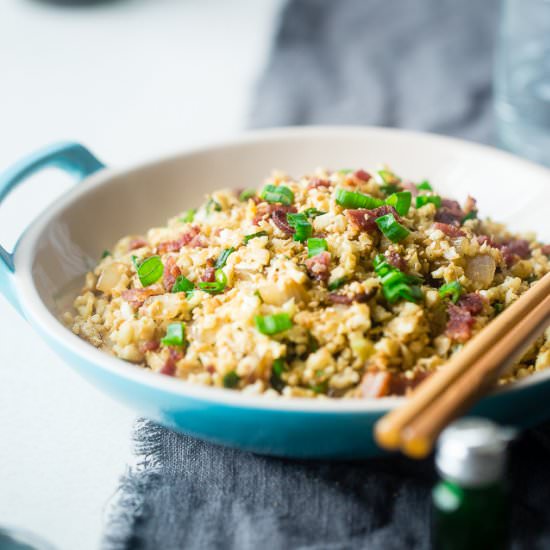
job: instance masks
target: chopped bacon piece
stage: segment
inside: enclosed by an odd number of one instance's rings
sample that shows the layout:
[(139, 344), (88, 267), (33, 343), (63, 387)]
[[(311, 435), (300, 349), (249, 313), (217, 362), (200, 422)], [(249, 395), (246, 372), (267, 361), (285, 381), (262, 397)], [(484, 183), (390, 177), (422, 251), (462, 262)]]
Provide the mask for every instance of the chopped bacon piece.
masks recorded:
[(397, 396), (405, 395), (417, 386), (431, 374), (430, 372), (416, 371), (412, 377), (407, 376), (403, 373), (386, 371), (369, 371), (364, 374), (360, 387), (363, 397), (368, 398), (378, 398), (392, 395)]
[(350, 305), (353, 301), (353, 297), (349, 295), (332, 292), (328, 294), (328, 298), (332, 303), (339, 304)]
[(455, 225), (451, 225), (447, 223), (435, 222), (434, 225), (435, 228), (441, 231), (446, 235), (450, 237), (455, 238), (465, 236), (465, 233)]
[(288, 235), (291, 235), (295, 233), (295, 229), (290, 226), (287, 220), (287, 212), (296, 213), (296, 208), (291, 206), (284, 206), (280, 205), (273, 209), (271, 213), (271, 218), (275, 225), (283, 232)]
[(406, 270), (407, 265), (405, 261), (399, 253), (393, 250), (387, 250), (384, 254), (389, 264), (398, 269), (402, 271)]
[(541, 252), (546, 255), (550, 255), (550, 244), (546, 244), (548, 245), (543, 245), (541, 248)]
[(271, 218), (274, 212), (280, 212), (279, 216), (286, 222), (286, 213), (290, 212), (295, 213), (297, 212), (296, 208), (293, 206), (282, 205), (263, 202), (258, 206), (256, 214), (253, 220), (253, 225), (259, 225), (260, 221), (264, 219)]
[(449, 318), (446, 329), (446, 333), (450, 338), (459, 342), (464, 343), (470, 339), (472, 328), (475, 323), (474, 316), (479, 314), (482, 311), (484, 303), (483, 299), (478, 293), (470, 293), (461, 297), (456, 305), (449, 303), (448, 310)]
[(211, 266), (207, 266), (205, 270), (203, 275), (201, 279), (201, 281), (206, 282), (215, 282), (215, 268)]
[(477, 241), (478, 241), (480, 245), (486, 244), (490, 247), (495, 248), (500, 248), (500, 247), (490, 236), (484, 235), (481, 235), (477, 236)]
[(360, 229), (370, 233), (378, 230), (375, 220), (380, 217), (387, 214), (393, 214), (396, 220), (400, 222), (403, 220), (392, 206), (384, 205), (371, 210), (365, 209), (347, 209), (345, 212), (350, 222)]
[(148, 287), (142, 288), (137, 288), (125, 290), (121, 293), (122, 298), (130, 303), (133, 307), (138, 308), (142, 306), (145, 301), (148, 297), (156, 295), (163, 294), (164, 290), (160, 285), (153, 285)]
[(308, 258), (305, 262), (308, 273), (313, 279), (320, 281), (327, 281), (329, 277), (330, 273), (330, 263), (331, 257), (329, 252), (324, 251), (311, 258)]
[(362, 396), (365, 398), (380, 398), (388, 395), (390, 391), (391, 375), (389, 372), (383, 371), (377, 372), (368, 372), (363, 376), (360, 387)]
[(133, 250), (141, 248), (147, 246), (148, 244), (146, 241), (140, 238), (135, 238), (137, 239), (132, 239), (129, 243), (128, 251), (129, 250)]
[(361, 169), (353, 173), (354, 177), (358, 179), (366, 182), (370, 180), (371, 179), (371, 175), (367, 172)]
[(179, 251), (183, 246), (198, 247), (205, 247), (206, 243), (204, 238), (200, 233), (200, 228), (197, 226), (191, 226), (188, 230), (181, 235), (179, 239), (171, 241), (166, 241), (162, 242), (157, 245), (157, 252), (160, 254)]
[(216, 372), (215, 366), (212, 364), (208, 364), (210, 365), (205, 366), (205, 369), (208, 373), (213, 374)]
[(441, 202), (441, 207), (437, 211), (435, 217), (435, 221), (443, 223), (453, 225), (460, 226), (465, 214), (461, 208), (458, 202), (450, 199), (443, 198)]
[(333, 292), (329, 293), (328, 298), (332, 303), (349, 305), (354, 302), (364, 303), (371, 299), (377, 292), (377, 288), (373, 288), (366, 292), (361, 292), (350, 295), (342, 294)]
[(471, 331), (475, 321), (471, 313), (466, 309), (450, 303), (448, 307), (449, 319), (446, 328), (446, 335), (450, 338), (459, 342), (464, 343), (470, 339), (471, 335)]
[(183, 353), (180, 349), (173, 347), (169, 347), (169, 356), (166, 360), (163, 366), (159, 372), (162, 374), (170, 376), (174, 376), (176, 371), (177, 366), (177, 362), (183, 357)]
[(477, 315), (483, 310), (484, 302), (483, 298), (477, 293), (469, 293), (462, 296), (457, 303), (458, 306), (463, 308), (473, 315)]
[(143, 353), (151, 351), (156, 351), (160, 346), (160, 342), (157, 340), (150, 340), (152, 341), (147, 341), (140, 344), (140, 349)]
[(308, 189), (313, 189), (323, 187), (329, 187), (332, 185), (330, 181), (325, 179), (317, 178), (315, 178), (310, 181), (308, 185)]
[(519, 259), (524, 259), (529, 257), (531, 253), (529, 243), (527, 240), (521, 239), (514, 239), (505, 243), (500, 247), (502, 255), (508, 267), (512, 265)]
[(390, 388), (390, 395), (395, 395), (399, 396), (406, 395), (410, 391), (417, 387), (420, 383), (430, 376), (432, 372), (416, 371), (411, 379), (403, 373), (392, 373)]
[(401, 182), (401, 186), (406, 190), (410, 192), (413, 197), (416, 197), (419, 193), (419, 192), (416, 186), (413, 182), (407, 181)]
[(176, 264), (175, 260), (171, 255), (164, 261), (163, 283), (166, 291), (171, 292), (171, 291), (178, 276), (181, 275), (181, 270)]

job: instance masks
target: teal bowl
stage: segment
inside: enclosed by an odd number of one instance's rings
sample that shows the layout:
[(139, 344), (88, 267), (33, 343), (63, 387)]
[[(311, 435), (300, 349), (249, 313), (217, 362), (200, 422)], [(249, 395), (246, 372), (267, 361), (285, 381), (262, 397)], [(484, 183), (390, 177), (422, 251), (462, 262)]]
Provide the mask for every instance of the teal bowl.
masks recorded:
[[(403, 398), (342, 400), (270, 399), (224, 389), (202, 387), (145, 370), (103, 353), (76, 336), (61, 323), (58, 316), (71, 303), (86, 273), (105, 249), (122, 235), (142, 232), (163, 222), (177, 211), (200, 204), (204, 194), (220, 187), (248, 187), (259, 184), (275, 168), (297, 175), (321, 166), (329, 168), (366, 167), (388, 162), (397, 172), (413, 179), (431, 179), (443, 194), (464, 200), (469, 193), (478, 199), (482, 213), (510, 224), (514, 230), (535, 230), (541, 239), (550, 240), (550, 223), (546, 207), (550, 198), (550, 171), (492, 148), (433, 135), (378, 128), (316, 127), (258, 131), (220, 144), (211, 145), (125, 169), (108, 169), (82, 145), (72, 143), (56, 144), (28, 157), (0, 175), (0, 201), (16, 186), (41, 168), (55, 166), (74, 175), (79, 184), (39, 216), (22, 235), (12, 253), (0, 247), (0, 291), (71, 367), (115, 399), (131, 406), (141, 415), (179, 431), (217, 443), (264, 454), (304, 458), (360, 458), (380, 454), (372, 435), (374, 422), (386, 412), (401, 403)], [(550, 369), (497, 390), (479, 403), (474, 412), (511, 425), (526, 426), (550, 417), (550, 407), (545, 406), (550, 392)]]

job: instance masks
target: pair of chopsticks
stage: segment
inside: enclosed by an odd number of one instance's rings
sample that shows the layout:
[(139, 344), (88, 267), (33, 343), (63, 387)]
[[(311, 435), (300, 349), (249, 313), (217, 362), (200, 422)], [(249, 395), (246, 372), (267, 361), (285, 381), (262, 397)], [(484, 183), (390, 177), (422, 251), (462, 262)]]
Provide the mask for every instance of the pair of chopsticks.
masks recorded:
[(400, 449), (410, 457), (419, 458), (427, 456), (432, 449), (435, 441), (446, 425), (469, 409), (474, 403), (491, 389), (505, 370), (518, 361), (526, 350), (541, 334), (550, 323), (550, 273), (548, 273), (467, 343), (462, 350), (452, 357), (449, 362), (415, 389), (404, 405), (392, 411), (378, 421), (375, 427), (375, 439), (381, 447), (391, 450)]

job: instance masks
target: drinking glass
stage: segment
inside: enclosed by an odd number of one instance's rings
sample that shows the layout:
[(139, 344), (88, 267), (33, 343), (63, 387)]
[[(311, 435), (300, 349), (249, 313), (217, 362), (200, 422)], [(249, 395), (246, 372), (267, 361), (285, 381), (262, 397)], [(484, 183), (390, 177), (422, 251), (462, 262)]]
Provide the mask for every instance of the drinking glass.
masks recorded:
[(513, 152), (540, 163), (550, 166), (550, 0), (503, 0), (495, 65), (495, 107), (497, 134), (501, 146)]

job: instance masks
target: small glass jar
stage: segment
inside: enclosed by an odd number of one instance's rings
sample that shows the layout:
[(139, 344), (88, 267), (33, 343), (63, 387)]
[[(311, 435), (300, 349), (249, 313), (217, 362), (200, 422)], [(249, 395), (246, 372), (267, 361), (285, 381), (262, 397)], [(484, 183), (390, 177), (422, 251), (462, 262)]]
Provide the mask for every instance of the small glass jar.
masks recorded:
[(508, 499), (507, 488), (504, 477), (506, 465), (507, 445), (511, 438), (510, 430), (500, 428), (489, 420), (474, 418), (467, 418), (454, 423), (445, 430), (439, 440), (436, 458), (436, 466), (442, 480), (432, 490), (433, 518), (432, 543), (435, 550), (498, 550), (507, 548), (508, 534)]

